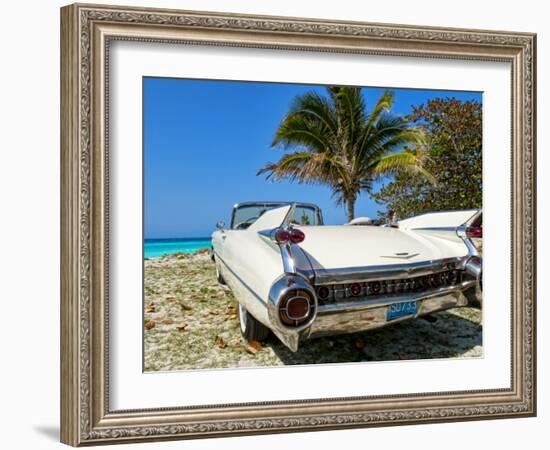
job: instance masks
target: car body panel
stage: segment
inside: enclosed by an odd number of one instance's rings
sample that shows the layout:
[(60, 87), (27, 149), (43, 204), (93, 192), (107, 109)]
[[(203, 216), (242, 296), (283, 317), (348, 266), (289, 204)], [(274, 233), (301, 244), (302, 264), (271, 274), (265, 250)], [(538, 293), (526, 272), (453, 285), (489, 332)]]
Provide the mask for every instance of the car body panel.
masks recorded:
[(265, 243), (259, 235), (251, 230), (226, 230), (213, 233), (212, 240), (213, 248), (216, 256), (223, 262), (225, 267), (232, 271), (262, 299), (266, 299), (271, 285), (275, 279), (281, 276), (283, 272), (281, 257), (278, 251)]

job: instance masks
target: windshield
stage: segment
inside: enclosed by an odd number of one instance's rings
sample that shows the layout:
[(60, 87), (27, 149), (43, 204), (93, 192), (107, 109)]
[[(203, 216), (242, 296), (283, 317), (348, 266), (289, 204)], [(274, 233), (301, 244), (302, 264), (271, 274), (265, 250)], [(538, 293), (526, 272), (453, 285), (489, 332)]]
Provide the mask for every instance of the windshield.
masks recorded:
[[(275, 208), (283, 206), (285, 204), (251, 204), (237, 207), (234, 211), (231, 226), (232, 229), (246, 229), (266, 211)], [(311, 206), (301, 205), (298, 204), (295, 209), (295, 212), (291, 222), (294, 224), (305, 225), (320, 225), (321, 221), (320, 214), (317, 208)]]

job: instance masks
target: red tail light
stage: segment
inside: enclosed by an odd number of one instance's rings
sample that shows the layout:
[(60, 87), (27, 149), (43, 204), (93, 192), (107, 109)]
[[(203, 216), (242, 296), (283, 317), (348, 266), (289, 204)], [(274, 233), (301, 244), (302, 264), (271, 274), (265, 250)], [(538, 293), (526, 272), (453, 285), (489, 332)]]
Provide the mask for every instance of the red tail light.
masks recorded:
[(372, 293), (377, 294), (380, 292), (381, 288), (381, 283), (378, 281), (374, 281), (369, 284), (370, 290), (371, 288)]
[(315, 305), (311, 296), (306, 290), (290, 290), (281, 301), (279, 307), (279, 316), (282, 323), (288, 326), (298, 326), (306, 322), (314, 313)]
[(290, 231), (280, 228), (276, 230), (275, 235), (275, 239), (277, 243), (282, 244), (286, 244), (290, 242), (291, 240), (291, 235)]
[(330, 290), (329, 288), (325, 286), (321, 286), (317, 291), (318, 297), (322, 299), (326, 299), (328, 298), (330, 294)]
[(305, 235), (301, 230), (297, 229), (292, 229), (290, 235), (291, 233), (291, 240), (292, 242), (297, 244), (303, 242), (305, 239)]
[(358, 296), (361, 293), (362, 289), (361, 285), (358, 283), (352, 283), (350, 287), (351, 294), (354, 296)]
[(478, 226), (480, 227), (468, 227), (466, 230), (466, 236), (469, 238), (482, 238), (482, 233), (483, 235), (482, 229), (483, 231), (482, 227)]
[(305, 234), (301, 230), (297, 229), (293, 229), (287, 230), (288, 229), (278, 228), (275, 233), (275, 239), (278, 244), (287, 244), (291, 242), (297, 244), (303, 242), (305, 239)]

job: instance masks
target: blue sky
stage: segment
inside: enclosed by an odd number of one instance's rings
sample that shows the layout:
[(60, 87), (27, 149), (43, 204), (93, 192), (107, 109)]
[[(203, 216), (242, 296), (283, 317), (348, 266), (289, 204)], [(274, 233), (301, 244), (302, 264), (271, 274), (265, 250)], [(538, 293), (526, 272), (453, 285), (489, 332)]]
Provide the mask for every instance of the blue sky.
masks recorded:
[[(218, 220), (229, 221), (232, 205), (242, 201), (265, 200), (303, 201), (318, 204), (323, 211), (325, 222), (331, 224), (345, 223), (345, 208), (334, 205), (329, 188), (295, 183), (266, 181), (265, 176), (256, 176), (257, 170), (268, 162), (278, 161), (284, 150), (270, 147), (274, 132), (288, 110), (290, 104), (295, 96), (311, 90), (323, 92), (325, 87), (291, 84), (152, 78), (143, 78), (144, 238), (195, 237), (209, 236)], [(393, 89), (395, 93), (394, 114), (407, 115), (412, 109), (412, 105), (419, 105), (434, 97), (454, 97), (461, 100), (481, 100), (481, 93), (398, 89)], [(356, 203), (356, 216), (376, 217), (381, 207), (363, 193)], [(363, 88), (368, 110), (372, 107), (385, 88)]]

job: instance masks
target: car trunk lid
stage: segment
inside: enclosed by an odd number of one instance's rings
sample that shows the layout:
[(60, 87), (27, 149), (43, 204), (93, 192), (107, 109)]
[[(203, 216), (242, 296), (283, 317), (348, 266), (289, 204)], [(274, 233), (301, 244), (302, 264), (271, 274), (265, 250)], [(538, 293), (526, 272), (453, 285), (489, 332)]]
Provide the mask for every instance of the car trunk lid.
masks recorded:
[(324, 271), (332, 269), (353, 268), (402, 264), (411, 264), (456, 257), (464, 257), (467, 253), (467, 249), (458, 237), (455, 242), (431, 236), (427, 236), (413, 231), (389, 227), (363, 226), (299, 226), (306, 236), (300, 247), (308, 259), (314, 271)]

